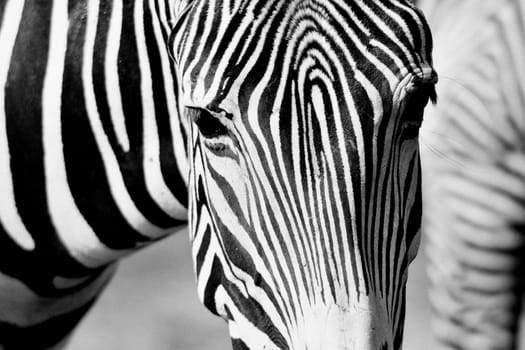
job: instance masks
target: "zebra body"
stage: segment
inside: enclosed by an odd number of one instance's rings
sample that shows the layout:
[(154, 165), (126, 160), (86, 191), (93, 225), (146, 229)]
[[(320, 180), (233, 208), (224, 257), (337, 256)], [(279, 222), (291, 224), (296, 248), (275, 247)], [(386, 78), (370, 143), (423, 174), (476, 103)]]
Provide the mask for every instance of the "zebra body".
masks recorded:
[(430, 297), (434, 312), (433, 329), (440, 347), (458, 349), (516, 349), (520, 312), (523, 301), (523, 276), (525, 264), (525, 72), (522, 65), (525, 54), (525, 2), (518, 0), (486, 1), (436, 1), (424, 0), (421, 5), (430, 22), (435, 38), (435, 63), (441, 75), (438, 91), (440, 98), (439, 104), (431, 110), (422, 132), (423, 195), (425, 211), (423, 229), (428, 240), (429, 274), (431, 285)]
[(20, 339), (41, 339), (42, 344), (56, 341), (54, 332), (46, 332), (42, 322), (57, 315), (56, 323), (70, 323), (74, 314), (80, 317), (111, 275), (108, 265), (120, 257), (172, 231), (186, 220), (187, 167), (184, 132), (177, 109), (177, 84), (166, 46), (174, 13), (164, 1), (17, 1), (2, 1), (0, 43), (2, 48), (0, 68), (0, 143), (0, 224), (0, 277), (0, 343), (17, 348), (28, 348)]
[(0, 2), (2, 56), (0, 60), (0, 166), (1, 170), (0, 245), (0, 305), (11, 305), (0, 312), (0, 342), (6, 348), (30, 348), (24, 341), (38, 339), (42, 348), (52, 345), (71, 330), (109, 280), (115, 260), (175, 230), (186, 218), (186, 196), (198, 293), (205, 306), (228, 321), (234, 349), (399, 349), (402, 340), (406, 270), (417, 249), (421, 210), (420, 171), (417, 135), (425, 103), (434, 96), (435, 74), (431, 65), (431, 38), (423, 15), (408, 1), (163, 1), (159, 0), (111, 1), (9, 1)]

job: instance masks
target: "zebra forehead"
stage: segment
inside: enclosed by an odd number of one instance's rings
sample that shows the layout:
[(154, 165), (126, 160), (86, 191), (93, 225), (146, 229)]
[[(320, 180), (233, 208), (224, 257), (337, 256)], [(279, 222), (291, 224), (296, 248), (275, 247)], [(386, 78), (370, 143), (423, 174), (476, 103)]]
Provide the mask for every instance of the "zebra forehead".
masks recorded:
[[(424, 19), (408, 2), (368, 1), (363, 2), (351, 1), (318, 1), (292, 0), (286, 3), (277, 0), (268, 2), (247, 1), (225, 7), (221, 2), (209, 2), (199, 5), (208, 18), (204, 20), (194, 15), (186, 29), (186, 45), (179, 45), (180, 51), (175, 54), (181, 58), (181, 63), (186, 101), (213, 109), (227, 101), (235, 106), (242, 94), (248, 96), (256, 89), (272, 89), (276, 91), (292, 81), (299, 87), (304, 86), (299, 79), (302, 69), (308, 82), (315, 75), (326, 83), (338, 80), (358, 94), (365, 88), (370, 97), (370, 88), (378, 92), (375, 96), (390, 99), (392, 91), (406, 75), (417, 75), (422, 66), (428, 66), (431, 62), (429, 51), (430, 35)], [(385, 17), (385, 11), (394, 14)], [(211, 25), (213, 29), (200, 28)]]

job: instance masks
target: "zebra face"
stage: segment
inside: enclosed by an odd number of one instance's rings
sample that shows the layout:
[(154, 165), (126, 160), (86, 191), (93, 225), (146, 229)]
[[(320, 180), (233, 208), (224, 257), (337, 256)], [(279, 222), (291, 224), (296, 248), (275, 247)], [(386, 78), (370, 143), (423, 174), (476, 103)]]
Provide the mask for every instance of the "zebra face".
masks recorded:
[(194, 2), (181, 17), (173, 36), (172, 48), (182, 83), (182, 100), (190, 129), (190, 230), (199, 295), (205, 306), (228, 321), (234, 349), (387, 349), (400, 348), (404, 315), (404, 295), (407, 267), (416, 252), (421, 213), (420, 192), (420, 171), (417, 135), (427, 101), (433, 97), (436, 77), (430, 65), (431, 37), (422, 15), (406, 1), (241, 1), (229, 3), (202, 0)]

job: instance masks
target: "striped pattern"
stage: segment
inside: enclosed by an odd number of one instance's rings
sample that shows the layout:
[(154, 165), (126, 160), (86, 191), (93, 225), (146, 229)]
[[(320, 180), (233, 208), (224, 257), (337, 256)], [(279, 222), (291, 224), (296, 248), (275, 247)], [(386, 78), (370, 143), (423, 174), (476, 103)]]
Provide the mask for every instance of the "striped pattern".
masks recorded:
[(164, 236), (185, 221), (187, 196), (187, 162), (184, 133), (177, 110), (177, 84), (166, 46), (175, 14), (166, 2), (158, 0), (129, 1), (79, 0), (33, 1), (5, 0), (0, 2), (0, 238), (0, 343), (7, 349), (31, 348), (24, 342), (38, 340), (43, 347), (59, 340), (83, 314), (109, 278), (113, 269), (105, 267), (122, 256)]
[(434, 311), (433, 330), (442, 349), (517, 349), (517, 332), (524, 291), (523, 276), (525, 265), (525, 93), (525, 2), (518, 0), (488, 0), (438, 1), (426, 0), (421, 3), (434, 31), (436, 44), (435, 59), (441, 78), (439, 87), (440, 103), (431, 112), (422, 132), (423, 183), (425, 212), (423, 228), (428, 239), (429, 273), (432, 284), (430, 295)]
[(71, 0), (37, 1), (1, 1), (0, 131), (1, 193), (0, 222), (0, 341), (6, 349), (28, 348), (37, 338), (42, 348), (52, 345), (72, 329), (110, 278), (114, 260), (166, 235), (185, 220), (187, 199), (199, 296), (208, 308), (228, 321), (234, 349), (400, 349), (402, 339), (406, 274), (418, 244), (421, 211), (420, 170), (417, 137), (425, 104), (435, 96), (436, 75), (431, 66), (431, 37), (424, 18), (409, 1), (276, 0), (254, 1)]
[(436, 77), (430, 65), (431, 39), (423, 17), (410, 3), (402, 1), (361, 2), (335, 1), (211, 1), (197, 2), (189, 8), (178, 24), (171, 45), (179, 70), (187, 116), (193, 122), (190, 135), (190, 230), (200, 298), (208, 308), (228, 321), (234, 349), (398, 349), (401, 345), (404, 315), (404, 289), (408, 264), (417, 248), (420, 219), (420, 175), (417, 136), (423, 108), (433, 92)]

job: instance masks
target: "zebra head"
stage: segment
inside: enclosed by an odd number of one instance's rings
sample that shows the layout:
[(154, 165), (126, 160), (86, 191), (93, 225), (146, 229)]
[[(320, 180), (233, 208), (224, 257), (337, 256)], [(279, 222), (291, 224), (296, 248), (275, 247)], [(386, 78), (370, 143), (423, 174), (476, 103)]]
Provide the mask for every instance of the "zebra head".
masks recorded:
[(303, 0), (227, 1), (195, 0), (180, 17), (173, 34), (171, 48), (180, 75), (182, 104), (189, 122), (190, 174), (190, 231), (199, 295), (205, 306), (228, 321), (234, 349), (398, 349), (401, 343), (404, 317), (404, 297), (407, 268), (417, 249), (421, 214), (419, 154), (417, 136), (425, 104), (434, 96), (435, 74), (431, 67), (431, 38), (425, 20), (409, 1)]

